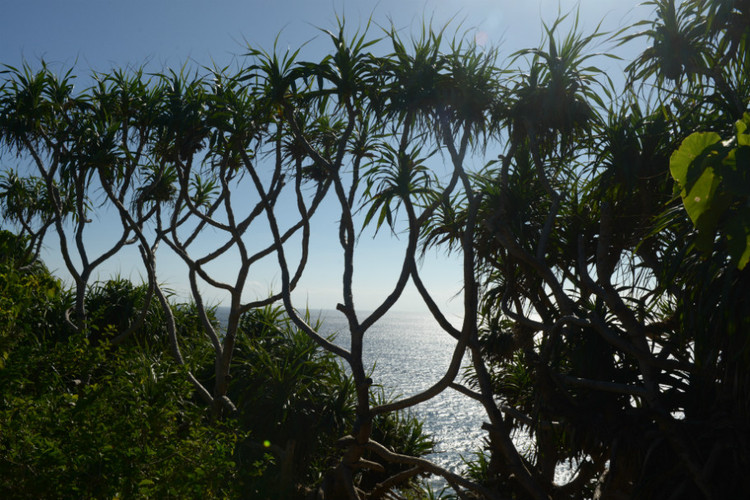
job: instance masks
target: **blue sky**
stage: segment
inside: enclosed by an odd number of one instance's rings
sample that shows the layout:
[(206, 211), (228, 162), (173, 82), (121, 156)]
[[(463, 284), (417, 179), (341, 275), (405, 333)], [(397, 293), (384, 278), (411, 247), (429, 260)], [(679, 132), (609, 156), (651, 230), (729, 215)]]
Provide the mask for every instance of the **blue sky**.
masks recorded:
[(100, 70), (148, 61), (158, 66), (176, 66), (190, 60), (203, 64), (228, 62), (244, 52), (245, 42), (269, 48), (278, 34), (280, 45), (295, 47), (317, 36), (318, 40), (310, 44), (310, 50), (318, 50), (325, 41), (316, 31), (316, 27), (331, 28), (335, 26), (335, 14), (341, 14), (354, 25), (365, 20), (371, 15), (376, 23), (387, 25), (391, 19), (395, 25), (406, 29), (418, 25), (424, 18), (433, 19), (436, 26), (453, 19), (463, 21), (463, 27), (485, 33), (489, 42), (507, 47), (508, 51), (538, 44), (541, 32), (541, 18), (552, 20), (558, 10), (567, 12), (579, 5), (584, 27), (593, 28), (604, 17), (606, 27), (616, 27), (637, 19), (649, 11), (635, 1), (621, 0), (398, 0), (365, 1), (299, 0), (258, 1), (224, 0), (211, 1), (185, 0), (114, 1), (108, 0), (3, 0), (0, 21), (0, 56), (6, 64), (17, 64), (23, 59), (34, 61), (43, 57), (48, 61)]
[[(270, 50), (276, 38), (279, 49), (295, 49), (304, 44), (304, 57), (315, 59), (325, 53), (328, 41), (317, 28), (335, 28), (337, 14), (346, 18), (348, 28), (362, 26), (370, 16), (378, 26), (394, 25), (406, 34), (419, 27), (423, 19), (430, 19), (438, 27), (452, 20), (480, 42), (499, 47), (502, 56), (519, 49), (537, 46), (542, 38), (542, 20), (553, 21), (558, 11), (567, 12), (579, 6), (583, 31), (592, 31), (603, 18), (603, 29), (613, 30), (649, 16), (650, 9), (628, 0), (586, 0), (574, 1), (530, 0), (431, 0), (333, 1), (301, 0), (255, 1), (139, 0), (133, 1), (87, 0), (3, 0), (0, 21), (0, 63), (17, 66), (25, 61), (34, 66), (42, 59), (59, 70), (73, 67), (84, 83), (91, 70), (105, 72), (115, 68), (143, 66), (155, 71), (171, 68), (240, 64), (248, 44)], [(316, 222), (316, 239), (307, 276), (296, 297), (302, 307), (306, 303), (315, 308), (333, 308), (340, 299), (340, 259), (337, 252), (334, 214), (326, 210), (329, 219)], [(361, 238), (355, 302), (364, 309), (373, 308), (389, 292), (403, 244), (384, 231), (376, 238)], [(441, 304), (453, 311), (460, 311), (460, 300), (450, 300), (461, 289), (458, 260), (430, 253), (422, 264), (426, 280)], [(138, 279), (140, 273), (132, 267), (135, 254), (125, 253), (103, 268), (101, 278), (114, 273)], [(258, 272), (252, 290), (263, 297), (281, 281), (272, 263)], [(172, 285), (178, 292), (185, 286), (181, 268), (169, 260), (160, 279)], [(415, 290), (408, 290), (398, 310), (423, 310)], [(53, 269), (64, 269), (52, 244), (44, 258)], [(618, 50), (626, 60), (644, 47), (633, 46)], [(625, 63), (610, 62), (614, 75)], [(207, 290), (210, 300), (222, 299)]]

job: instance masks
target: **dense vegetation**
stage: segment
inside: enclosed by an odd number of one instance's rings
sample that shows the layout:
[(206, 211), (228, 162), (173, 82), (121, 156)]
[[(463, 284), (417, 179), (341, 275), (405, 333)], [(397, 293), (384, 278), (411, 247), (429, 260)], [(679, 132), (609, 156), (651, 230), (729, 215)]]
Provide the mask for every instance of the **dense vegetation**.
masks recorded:
[[(369, 33), (330, 33), (332, 52), (318, 62), (250, 49), (247, 68), (150, 77), (135, 70), (96, 75), (93, 87), (75, 92), (70, 74), (57, 75), (48, 68), (9, 68), (0, 91), (0, 139), (4, 148), (0, 203), (9, 232), (2, 233), (0, 460), (2, 493), (12, 496), (159, 496), (389, 498), (416, 495), (421, 475), (438, 474), (463, 498), (732, 498), (750, 490), (750, 266), (750, 1), (655, 0), (655, 17), (611, 36), (617, 43), (646, 38), (651, 46), (627, 67), (626, 88), (618, 90), (596, 66), (590, 49), (605, 35), (580, 33), (565, 19), (548, 26), (545, 46), (513, 54), (502, 67), (497, 53), (428, 29), (407, 43), (394, 29), (378, 40)], [(361, 357), (367, 331), (395, 305), (409, 281), (456, 346), (451, 366), (430, 389), (384, 402)], [(324, 200), (338, 205), (342, 268), (340, 310), (349, 323), (347, 349), (318, 333), (318, 327), (295, 306), (291, 293), (305, 272), (312, 235), (310, 223)], [(416, 421), (400, 412), (451, 389), (479, 401), (486, 410), (487, 445), (462, 476), (421, 458), (431, 447)], [(353, 282), (358, 236), (386, 226), (403, 236), (401, 271), (381, 305), (368, 315), (356, 309)], [(463, 324), (449, 323), (421, 279), (418, 253), (432, 246), (456, 253), (463, 259)], [(138, 247), (145, 284), (91, 282), (99, 265), (130, 246)], [(193, 302), (177, 305), (160, 280), (159, 257), (185, 262)], [(244, 295), (253, 270), (270, 262), (279, 267), (281, 285), (269, 297), (248, 302)], [(55, 235), (74, 287), (67, 291), (37, 258), (49, 235)], [(90, 244), (93, 212), (107, 210), (119, 231), (109, 243)], [(221, 290), (230, 298), (228, 322), (221, 329), (201, 292), (206, 286)], [(233, 258), (233, 282), (219, 280), (214, 263)], [(531, 449), (519, 449), (512, 438), (521, 428), (534, 439)], [(564, 484), (555, 483), (555, 471), (567, 463), (574, 475)], [(468, 351), (473, 369), (461, 379), (460, 362)]]
[[(26, 243), (7, 232), (1, 232), (3, 254), (0, 271), (5, 283), (3, 308), (3, 338), (7, 343), (0, 378), (3, 396), (0, 415), (3, 432), (0, 438), (0, 493), (4, 498), (227, 497), (269, 498), (298, 495), (297, 486), (312, 483), (335, 456), (334, 440), (344, 433), (353, 411), (351, 380), (333, 356), (317, 349), (313, 341), (291, 325), (278, 308), (268, 307), (253, 310), (242, 318), (241, 335), (233, 362), (234, 382), (229, 391), (239, 410), (223, 421), (212, 420), (196, 396), (184, 369), (169, 355), (161, 308), (151, 305), (142, 324), (128, 340), (116, 347), (103, 340), (125, 326), (121, 324), (143, 304), (147, 288), (118, 279), (91, 286), (86, 296), (90, 320), (88, 336), (62, 326), (71, 297), (38, 261), (28, 261)], [(198, 314), (192, 305), (171, 304), (187, 359), (202, 381), (212, 377), (212, 355), (201, 341)], [(421, 424), (406, 414), (380, 420), (374, 435), (417, 456), (431, 451), (432, 443), (421, 433)]]

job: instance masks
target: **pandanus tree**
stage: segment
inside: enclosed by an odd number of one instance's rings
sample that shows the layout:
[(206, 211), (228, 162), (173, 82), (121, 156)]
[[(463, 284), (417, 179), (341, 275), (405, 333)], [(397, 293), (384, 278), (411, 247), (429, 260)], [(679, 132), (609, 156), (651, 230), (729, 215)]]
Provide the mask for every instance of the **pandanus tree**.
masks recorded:
[[(647, 95), (626, 94), (609, 104), (596, 98), (589, 69), (580, 66), (584, 38), (569, 37), (557, 44), (551, 36), (547, 51), (532, 51), (528, 71), (513, 78), (498, 108), (504, 149), (497, 163), (477, 177), (477, 189), (485, 195), (476, 242), (483, 289), (481, 351), (491, 370), (492, 397), (499, 401), (511, 426), (524, 428), (534, 436), (533, 450), (522, 459), (540, 494), (509, 475), (512, 457), (490, 443), (486, 480), (517, 498), (633, 497), (638, 498), (718, 498), (734, 496), (748, 488), (741, 471), (747, 467), (746, 370), (747, 316), (744, 312), (746, 291), (745, 222), (746, 179), (736, 175), (746, 167), (744, 122), (735, 123), (749, 104), (745, 51), (727, 57), (722, 49), (730, 38), (740, 45), (748, 36), (729, 23), (720, 28), (710, 12), (721, 11), (725, 19), (740, 19), (743, 5), (718, 2), (655, 2), (658, 14), (645, 33), (654, 43), (631, 67), (632, 82)], [(569, 459), (575, 464), (573, 478), (565, 486), (555, 483), (555, 468)], [(469, 209), (463, 208), (445, 218), (460, 224)], [(477, 372), (472, 383), (485, 398)], [(678, 200), (674, 198), (672, 176), (677, 180)], [(438, 225), (435, 238), (447, 234)], [(699, 130), (717, 132), (689, 135)]]
[[(102, 180), (108, 198), (137, 237), (145, 268), (159, 301), (167, 314), (167, 328), (173, 353), (180, 363), (184, 363), (175, 324), (166, 295), (157, 281), (156, 257), (159, 244), (167, 245), (185, 264), (192, 298), (215, 354), (215, 366), (212, 390), (190, 375), (203, 398), (212, 405), (216, 414), (235, 412), (235, 405), (227, 397), (233, 353), (241, 315), (278, 300), (279, 294), (247, 302), (245, 295), (251, 267), (276, 250), (274, 242), (254, 248), (248, 235), (257, 231), (258, 220), (264, 209), (260, 196), (256, 204), (248, 203), (247, 189), (260, 188), (273, 205), (286, 184), (284, 172), (288, 159), (283, 140), (285, 131), (268, 102), (259, 98), (255, 88), (241, 83), (249, 78), (247, 74), (228, 75), (222, 69), (214, 69), (208, 78), (173, 73), (159, 76), (156, 88), (162, 99), (152, 104), (151, 141), (137, 172), (138, 181), (128, 204), (117, 197), (117, 187), (106, 179)], [(285, 229), (281, 239), (281, 244), (302, 231), (302, 252), (290, 287), (295, 286), (306, 263), (309, 220), (327, 190), (323, 183), (316, 191), (308, 207), (300, 205), (299, 220)], [(223, 291), (229, 295), (229, 319), (224, 331), (219, 331), (203, 298), (202, 284)], [(235, 255), (239, 260), (233, 282), (225, 282), (215, 276), (215, 262), (228, 255)], [(261, 172), (256, 163), (268, 155), (272, 158), (270, 172)], [(208, 233), (213, 242), (222, 241), (208, 248), (200, 239)], [(295, 187), (301, 189), (302, 177), (298, 176)]]
[[(557, 413), (552, 419), (545, 411), (548, 405), (566, 401), (561, 378), (555, 379), (557, 363), (567, 364), (586, 359), (572, 334), (561, 334), (584, 325), (577, 317), (577, 299), (568, 292), (579, 267), (577, 249), (586, 242), (584, 211), (590, 209), (581, 198), (581, 158), (590, 146), (590, 131), (600, 119), (594, 109), (600, 103), (596, 69), (582, 65), (590, 57), (584, 50), (598, 35), (584, 37), (573, 32), (559, 42), (556, 24), (548, 29), (548, 48), (519, 52), (518, 57), (529, 56), (529, 69), (523, 73), (509, 76), (490, 112), (494, 120), (489, 148), (500, 148), (501, 155), (473, 180), (472, 187), (481, 198), (477, 227), (473, 240), (478, 257), (475, 270), (482, 279), (483, 297), (481, 310), (484, 320), (473, 351), (473, 372), (469, 387), (455, 387), (482, 402), (491, 416), (487, 480), (498, 490), (523, 498), (563, 497), (580, 494), (605, 464), (599, 455), (583, 465), (567, 484), (555, 484), (555, 468), (564, 460), (580, 457), (571, 443), (561, 443), (561, 436), (575, 436)], [(469, 205), (448, 215), (450, 232), (439, 223), (430, 228), (430, 240), (455, 237), (453, 233), (472, 212)], [(532, 430), (535, 448), (531, 454), (521, 454), (513, 443), (513, 430), (520, 427)], [(591, 353), (606, 358), (605, 347), (584, 336)], [(569, 384), (583, 379), (579, 375), (565, 379)]]
[[(256, 63), (232, 76), (222, 69), (212, 70), (207, 78), (175, 73), (145, 77), (142, 72), (95, 75), (95, 85), (76, 95), (69, 75), (59, 78), (45, 67), (39, 72), (12, 70), (3, 92), (2, 135), (6, 148), (24, 163), (26, 178), (8, 172), (3, 183), (4, 216), (34, 239), (37, 250), (48, 226), (55, 227), (64, 261), (76, 285), (74, 315), (71, 324), (97, 342), (123, 343), (140, 327), (155, 298), (161, 308), (172, 354), (216, 418), (236, 417), (236, 403), (228, 398), (233, 356), (242, 316), (282, 298), (288, 304), (287, 315), (309, 336), (326, 349), (350, 362), (358, 387), (358, 427), (371, 428), (370, 393), (357, 336), (353, 337), (355, 357), (316, 331), (291, 305), (291, 295), (307, 263), (311, 218), (331, 187), (344, 213), (341, 235), (348, 275), (343, 286), (354, 331), (360, 329), (351, 297), (355, 218), (363, 183), (360, 165), (374, 156), (371, 139), (384, 128), (362, 104), (364, 83), (356, 81), (369, 70), (369, 93), (374, 95), (377, 87), (372, 64), (349, 59), (347, 47), (341, 48), (334, 63), (300, 64), (291, 53), (284, 57), (253, 51)], [(137, 245), (148, 286), (138, 314), (119, 323), (113, 337), (89, 329), (86, 294), (98, 292), (89, 286), (93, 271), (126, 245)], [(214, 350), (214, 374), (207, 377), (192, 373), (193, 362), (185, 357), (169, 293), (159, 281), (158, 257), (165, 246), (185, 263), (191, 293), (205, 335)], [(251, 266), (263, 266), (275, 253), (281, 266), (282, 290), (248, 302), (246, 291)], [(90, 228), (98, 209), (119, 220), (121, 230), (114, 243), (96, 258), (89, 258)], [(206, 285), (229, 295), (229, 322), (220, 330), (203, 298)], [(229, 255), (236, 259), (234, 281), (226, 282), (214, 275), (217, 261)], [(405, 286), (406, 270), (396, 290), (363, 331), (392, 306)], [(268, 448), (284, 462), (293, 463), (294, 442), (286, 450), (274, 443)], [(275, 215), (275, 204), (291, 200), (295, 209), (290, 223), (286, 209), (283, 220)], [(385, 472), (382, 465), (360, 460), (363, 448), (357, 445), (343, 470), (353, 463), (365, 463)], [(410, 480), (422, 467), (379, 486), (384, 491)], [(42, 198), (50, 200), (50, 212), (35, 204), (34, 189), (41, 184)], [(254, 235), (270, 229), (274, 237), (259, 244)], [(335, 487), (354, 488), (353, 475)], [(348, 64), (355, 65), (337, 81), (337, 72)], [(347, 178), (345, 162), (352, 158), (353, 175)], [(337, 95), (329, 92), (327, 79), (335, 81)], [(410, 249), (416, 248), (417, 232), (412, 232)], [(299, 248), (295, 253), (286, 250), (292, 243)], [(353, 184), (345, 189), (345, 179)], [(212, 246), (206, 247), (206, 234)]]
[[(277, 247), (282, 279), (282, 297), (288, 316), (323, 347), (340, 356), (351, 368), (356, 394), (356, 417), (351, 434), (340, 440), (346, 452), (321, 486), (322, 491), (343, 497), (360, 498), (366, 493), (358, 489), (356, 478), (358, 470), (386, 471), (381, 463), (395, 462), (409, 467), (375, 485), (374, 494), (382, 495), (395, 485), (424, 471), (442, 475), (457, 489), (467, 488), (491, 496), (489, 490), (420, 458), (395, 453), (373, 439), (373, 428), (381, 415), (414, 406), (439, 394), (456, 378), (466, 346), (474, 333), (472, 308), (476, 309), (476, 294), (470, 284), (466, 302), (467, 319), (460, 331), (452, 326), (440, 312), (420, 280), (416, 257), (421, 227), (460, 183), (466, 189), (468, 180), (463, 164), (474, 122), (462, 123), (464, 109), (444, 104), (451, 93), (457, 94), (449, 57), (440, 53), (441, 35), (425, 31), (423, 38), (415, 42), (412, 54), (394, 33), (390, 37), (396, 54), (385, 58), (374, 58), (366, 49), (375, 43), (358, 34), (348, 41), (343, 28), (337, 33), (329, 33), (335, 51), (318, 64), (301, 64), (283, 78), (270, 71), (276, 59), (266, 55), (259, 67), (265, 70), (264, 80), (291, 132), (297, 150), (311, 165), (297, 171), (298, 179), (305, 171), (330, 184), (340, 213), (339, 240), (343, 256), (342, 301), (336, 307), (348, 319), (349, 349), (330, 343), (302, 320), (291, 298), (291, 275), (271, 197), (264, 195), (265, 210)], [(410, 278), (414, 281), (443, 327), (458, 340), (450, 367), (442, 378), (423, 392), (383, 404), (373, 404), (372, 381), (363, 360), (363, 347), (368, 330), (396, 304)], [(372, 313), (363, 316), (357, 308), (353, 280), (355, 268), (356, 242), (361, 231), (356, 216), (359, 204), (365, 202), (364, 225), (405, 225), (406, 245), (396, 283)], [(412, 143), (420, 137), (450, 149), (451, 175), (445, 188), (433, 189), (435, 181), (424, 166), (424, 153)], [(310, 121), (337, 127), (329, 138), (311, 135)], [(472, 262), (471, 235), (464, 240), (468, 262)], [(491, 64), (485, 64), (486, 76), (491, 76)], [(468, 265), (467, 279), (473, 275), (473, 265)], [(463, 57), (462, 50), (456, 47), (454, 57)], [(272, 85), (285, 84), (285, 93)], [(287, 83), (290, 78), (297, 82), (296, 88)], [(460, 142), (453, 141), (457, 131)]]
[[(36, 73), (27, 66), (20, 69), (8, 68), (12, 77), (4, 83), (0, 116), (2, 127), (0, 137), (5, 148), (20, 159), (31, 162), (34, 175), (19, 177), (17, 172), (9, 171), (4, 174), (2, 201), (4, 217), (20, 224), (23, 232), (34, 240), (38, 249), (48, 228), (54, 226), (65, 267), (72, 277), (76, 288), (74, 319), (70, 323), (76, 329), (86, 330), (85, 292), (94, 271), (131, 241), (131, 231), (126, 224), (95, 256), (84, 235), (91, 224), (96, 202), (91, 196), (97, 181), (97, 171), (107, 170), (106, 176), (115, 175), (116, 171), (133, 159), (116, 153), (118, 139), (131, 146), (127, 136), (119, 137), (119, 122), (85, 94), (75, 94), (71, 72), (58, 77), (46, 66)], [(134, 141), (145, 143), (146, 137), (133, 137)]]

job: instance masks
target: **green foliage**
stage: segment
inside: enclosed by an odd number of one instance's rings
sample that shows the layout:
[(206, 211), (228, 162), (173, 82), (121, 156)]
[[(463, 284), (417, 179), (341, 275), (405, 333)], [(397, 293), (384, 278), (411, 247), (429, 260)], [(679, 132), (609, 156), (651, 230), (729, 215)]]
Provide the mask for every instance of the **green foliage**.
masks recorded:
[(6, 171), (0, 177), (0, 201), (2, 209), (2, 214), (5, 219), (16, 222), (26, 222), (38, 215), (44, 218), (50, 218), (52, 208), (45, 194), (45, 190), (42, 180), (38, 178), (25, 177), (19, 176), (18, 172)]
[[(59, 497), (170, 497), (193, 498), (238, 497), (250, 493), (255, 499), (304, 494), (303, 485), (314, 485), (337, 460), (336, 438), (346, 433), (354, 412), (353, 383), (335, 357), (320, 350), (308, 336), (294, 328), (279, 308), (255, 309), (242, 317), (239, 341), (233, 362), (230, 396), (239, 403), (236, 418), (212, 423), (206, 409), (197, 402), (184, 370), (168, 357), (159, 307), (147, 310), (145, 319), (128, 340), (115, 348), (104, 341), (126, 328), (145, 300), (146, 288), (118, 279), (97, 284), (87, 296), (92, 333), (87, 339), (78, 334), (59, 335), (56, 331), (63, 322), (60, 307), (46, 316), (36, 317), (36, 330), (29, 315), (14, 319), (12, 332), (19, 338), (9, 349), (7, 366), (0, 373), (2, 389), (0, 455), (0, 493), (20, 498)], [(396, 414), (379, 418), (374, 436), (381, 442), (418, 456), (432, 450), (417, 419)], [(194, 306), (174, 306), (173, 310), (192, 365), (208, 376), (213, 362), (196, 338), (201, 326)], [(13, 302), (38, 312), (47, 295), (30, 295), (26, 300), (12, 296)], [(359, 481), (373, 485), (376, 478), (367, 472)]]
[(409, 151), (397, 151), (389, 145), (385, 145), (381, 154), (372, 169), (365, 174), (367, 181), (367, 188), (365, 195), (370, 199), (370, 205), (364, 219), (363, 225), (369, 224), (375, 215), (379, 212), (375, 227), (377, 232), (385, 221), (393, 231), (394, 221), (401, 203), (407, 200), (410, 204), (414, 196), (417, 200), (424, 199), (430, 191), (430, 171), (424, 164), (431, 154), (424, 158), (420, 158), (420, 151), (417, 147)]
[(7, 498), (96, 498), (163, 497), (198, 498), (235, 496), (238, 479), (244, 475), (254, 476), (263, 473), (263, 462), (247, 464), (236, 461), (235, 445), (246, 436), (232, 421), (213, 426), (208, 420), (205, 409), (193, 401), (192, 388), (181, 369), (163, 355), (129, 350), (110, 351), (107, 347), (94, 348), (78, 335), (61, 342), (45, 341), (30, 335), (12, 353), (0, 377), (3, 389), (0, 407), (0, 426), (3, 430), (0, 441), (0, 493)]
[(4, 367), (5, 360), (15, 345), (24, 341), (27, 335), (34, 334), (41, 336), (55, 332), (50, 324), (53, 318), (59, 318), (60, 311), (67, 307), (68, 297), (58, 280), (54, 278), (40, 262), (33, 260), (26, 239), (0, 229), (0, 371)]
[[(332, 451), (331, 442), (346, 429), (347, 423), (353, 414), (352, 399), (352, 382), (334, 356), (320, 350), (312, 339), (294, 327), (279, 308), (267, 307), (249, 312), (242, 317), (239, 336), (233, 361), (232, 379), (229, 396), (238, 403), (238, 418), (244, 428), (253, 429), (253, 442), (268, 442), (273, 446), (285, 450), (287, 463), (280, 459), (274, 474), (268, 474), (268, 491), (283, 491), (298, 484), (310, 484), (318, 480)], [(243, 452), (254, 459), (262, 457), (266, 450), (250, 443)]]
[[(62, 317), (69, 304), (68, 295), (40, 262), (29, 262), (23, 239), (4, 231), (0, 233), (2, 290), (0, 304), (4, 362), (0, 374), (0, 495), (7, 498), (142, 497), (170, 497), (193, 498), (236, 496), (237, 478), (258, 476), (264, 471), (264, 459), (250, 464), (239, 463), (235, 454), (236, 444), (248, 434), (230, 420), (216, 426), (208, 420), (205, 408), (195, 402), (192, 388), (183, 370), (167, 357), (162, 349), (141, 350), (136, 346), (114, 349), (105, 343), (95, 348), (87, 337), (67, 331)], [(143, 300), (142, 290), (122, 280), (104, 283), (88, 297), (95, 321), (93, 327), (97, 332), (116, 331), (118, 323), (131, 315), (137, 302)], [(158, 333), (157, 322), (145, 322), (140, 331)]]
[[(747, 111), (750, 100), (745, 52), (725, 53), (731, 43), (746, 43), (748, 28), (738, 20), (747, 12), (746, 2), (658, 2), (656, 19), (642, 23), (654, 29), (633, 36), (648, 36), (654, 45), (630, 66), (633, 89), (657, 83), (651, 95), (628, 95), (609, 105), (579, 93), (598, 114), (590, 117), (587, 130), (551, 123), (544, 134), (535, 126), (549, 122), (534, 117), (542, 103), (570, 101), (545, 99), (534, 87), (538, 75), (551, 74), (553, 46), (529, 61), (529, 69), (512, 81), (507, 100), (513, 112), (529, 92), (528, 109), (499, 115), (509, 131), (504, 153), (473, 181), (484, 196), (475, 243), (483, 289), (483, 323), (478, 340), (494, 397), (504, 405), (508, 429), (524, 429), (533, 438), (527, 450), (517, 450), (535, 474), (551, 479), (545, 493), (559, 498), (619, 495), (641, 498), (734, 496), (748, 488), (740, 472), (748, 463), (748, 329), (747, 311), (748, 205)], [(471, 472), (513, 498), (534, 498), (531, 488), (506, 479), (513, 471), (513, 455), (491, 441), (484, 456), (472, 463)], [(567, 486), (551, 486), (556, 466), (575, 463), (577, 478)], [(455, 226), (466, 219), (467, 205), (461, 200), (448, 221)], [(460, 238), (459, 230), (437, 226), (429, 234)], [(465, 380), (476, 390), (483, 390), (477, 368)], [(723, 415), (732, 415), (728, 428), (717, 424)], [(548, 108), (544, 120), (565, 116)], [(733, 21), (721, 26), (716, 11)], [(567, 74), (582, 71), (573, 64)], [(712, 452), (717, 462), (706, 462)]]
[[(238, 404), (238, 422), (252, 433), (251, 439), (241, 444), (240, 455), (247, 461), (259, 460), (273, 448), (279, 455), (263, 477), (254, 482), (251, 487), (261, 495), (270, 499), (283, 494), (292, 495), (295, 488), (319, 483), (328, 469), (334, 466), (338, 458), (334, 441), (348, 432), (355, 413), (355, 398), (353, 381), (336, 357), (320, 349), (312, 339), (295, 327), (280, 308), (271, 306), (246, 313), (241, 319), (240, 334), (233, 362), (232, 379), (229, 394)], [(374, 422), (373, 439), (413, 456), (420, 456), (430, 453), (433, 445), (422, 429), (422, 423), (412, 416), (398, 412), (380, 417)], [(367, 471), (362, 473), (359, 482), (370, 487), (389, 476)], [(401, 469), (390, 467), (391, 474)]]
[[(41, 264), (30, 259), (24, 239), (5, 231), (0, 233), (2, 290), (0, 297), (3, 357), (0, 372), (0, 495), (17, 498), (124, 497), (164, 497), (197, 498), (238, 497), (251, 492), (256, 499), (302, 494), (302, 485), (314, 485), (336, 461), (337, 449), (331, 444), (346, 432), (354, 411), (353, 382), (333, 355), (321, 351), (312, 339), (295, 328), (278, 307), (252, 310), (242, 317), (238, 346), (234, 358), (230, 396), (239, 403), (236, 418), (212, 423), (206, 408), (198, 403), (184, 369), (169, 358), (163, 311), (154, 301), (142, 312), (149, 295), (148, 285), (137, 286), (121, 278), (95, 284), (85, 296), (91, 327), (86, 336), (68, 330), (62, 317), (70, 304), (69, 295)], [(195, 305), (172, 305), (172, 310), (190, 365), (209, 376), (213, 361), (199, 335), (202, 327)], [(380, 418), (376, 434), (380, 441), (418, 455), (430, 452), (418, 421), (395, 414)], [(132, 333), (114, 348), (109, 342), (128, 329)], [(218, 324), (211, 309), (209, 318)]]
[(697, 132), (687, 137), (670, 158), (670, 172), (681, 190), (680, 195), (686, 210), (698, 232), (696, 247), (707, 254), (711, 252), (718, 233), (721, 239), (726, 241), (730, 256), (740, 270), (750, 261), (750, 178), (748, 174), (750, 170), (750, 114), (746, 113), (744, 119), (735, 123), (736, 133), (734, 138), (723, 141), (718, 134), (711, 132)]

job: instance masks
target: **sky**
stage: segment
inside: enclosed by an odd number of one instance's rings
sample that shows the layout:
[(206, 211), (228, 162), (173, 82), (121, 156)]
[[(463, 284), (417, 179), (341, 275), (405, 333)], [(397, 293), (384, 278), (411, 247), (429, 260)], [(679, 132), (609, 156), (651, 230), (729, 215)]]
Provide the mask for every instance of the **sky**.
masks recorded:
[[(425, 18), (438, 27), (450, 22), (488, 46), (499, 47), (502, 57), (522, 48), (537, 47), (542, 40), (543, 22), (553, 22), (558, 13), (579, 9), (581, 29), (588, 34), (600, 24), (603, 30), (615, 30), (650, 16), (651, 9), (629, 0), (382, 0), (378, 2), (361, 0), (279, 0), (275, 1), (225, 0), (208, 1), (188, 0), (0, 0), (0, 63), (17, 67), (26, 62), (34, 68), (42, 59), (57, 71), (72, 68), (83, 84), (92, 71), (106, 72), (116, 68), (142, 67), (152, 71), (242, 64), (248, 45), (269, 50), (276, 44), (279, 50), (303, 48), (302, 56), (313, 60), (326, 53), (329, 41), (319, 28), (336, 29), (336, 16), (345, 17), (347, 26), (356, 29), (371, 19), (376, 26), (394, 26), (406, 35), (419, 28)], [(326, 209), (314, 227), (311, 261), (306, 276), (295, 296), (298, 306), (331, 309), (340, 301), (341, 258), (336, 243), (336, 219), (333, 211)], [(364, 310), (375, 308), (392, 288), (404, 242), (383, 230), (377, 238), (361, 237), (355, 277), (355, 303)], [(423, 273), (439, 304), (457, 314), (460, 310), (461, 273), (459, 259), (432, 252), (422, 262)], [(101, 279), (114, 274), (140, 280), (135, 253), (125, 253), (107, 263), (99, 273)], [(253, 275), (252, 293), (263, 296), (280, 285), (280, 276), (272, 261)], [(160, 278), (180, 294), (185, 287), (185, 271), (170, 257)], [(415, 290), (409, 287), (396, 310), (425, 311)], [(49, 267), (64, 276), (64, 268), (55, 245), (51, 242), (43, 256)], [(609, 61), (614, 75), (643, 47), (637, 45), (617, 49), (626, 62)], [(208, 302), (220, 302), (223, 297), (206, 288)], [(224, 263), (221, 271), (231, 275), (231, 263)], [(98, 218), (102, 228), (107, 226), (106, 214)], [(96, 247), (99, 232), (94, 231), (91, 242)], [(0, 157), (0, 168), (5, 167), (7, 158)]]

